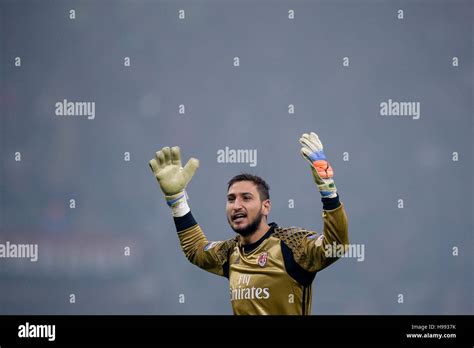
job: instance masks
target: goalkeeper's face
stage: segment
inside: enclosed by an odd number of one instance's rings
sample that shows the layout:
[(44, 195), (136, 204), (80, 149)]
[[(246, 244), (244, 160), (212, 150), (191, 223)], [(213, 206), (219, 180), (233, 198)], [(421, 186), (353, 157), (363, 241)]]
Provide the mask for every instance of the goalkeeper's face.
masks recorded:
[(240, 181), (234, 183), (229, 189), (227, 196), (227, 200), (226, 209), (228, 222), (233, 230), (243, 236), (247, 236), (253, 234), (262, 224), (266, 224), (267, 219), (266, 218), (270, 210), (270, 201), (269, 199), (262, 201), (259, 193), (255, 184), (250, 181)]

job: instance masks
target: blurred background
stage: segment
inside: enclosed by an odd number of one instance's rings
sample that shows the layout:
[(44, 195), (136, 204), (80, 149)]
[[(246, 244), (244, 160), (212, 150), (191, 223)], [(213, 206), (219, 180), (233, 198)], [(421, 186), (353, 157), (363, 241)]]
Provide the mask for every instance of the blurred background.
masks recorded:
[[(0, 314), (232, 314), (227, 280), (201, 270), (189, 263), (181, 252), (171, 213), (147, 163), (161, 147), (179, 145), (185, 162), (192, 155), (202, 162), (188, 189), (192, 212), (210, 241), (235, 237), (225, 218), (226, 181), (244, 171), (262, 176), (269, 184), (273, 208), (269, 219), (283, 226), (297, 226), (322, 231), (322, 205), (309, 168), (300, 156), (298, 139), (303, 132), (318, 132), (335, 172), (335, 181), (348, 215), (350, 242), (365, 245), (365, 260), (342, 259), (316, 276), (313, 286), (313, 314), (473, 314), (473, 3), (467, 0), (445, 1), (158, 1), (141, 0), (135, 1), (1, 1), (0, 6), (0, 122), (1, 149), (0, 242), (38, 244), (38, 260), (0, 258)], [(420, 118), (380, 116), (380, 103), (389, 101), (420, 102)], [(227, 146), (232, 149), (257, 149), (257, 166), (217, 162), (217, 151)], [(57, 116), (55, 104), (64, 100), (95, 103), (95, 118)], [(241, 66), (234, 66), (234, 57), (239, 57)], [(290, 104), (294, 105), (294, 115), (287, 112)], [(349, 58), (349, 66), (343, 66), (344, 56)]]

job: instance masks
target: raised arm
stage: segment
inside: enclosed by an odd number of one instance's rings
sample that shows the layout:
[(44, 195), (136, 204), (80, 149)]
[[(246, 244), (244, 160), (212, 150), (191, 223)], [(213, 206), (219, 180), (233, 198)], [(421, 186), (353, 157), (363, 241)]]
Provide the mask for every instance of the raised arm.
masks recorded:
[(323, 204), (323, 210), (322, 214), (324, 226), (322, 234), (311, 233), (301, 240), (299, 257), (298, 263), (305, 269), (310, 272), (319, 271), (336, 261), (341, 250), (345, 250), (349, 243), (348, 234), (348, 222), (345, 210), (343, 205), (339, 200), (339, 196), (333, 178), (334, 173), (323, 151), (323, 146), (318, 136), (313, 131), (309, 134), (304, 133), (300, 139), (301, 146), (301, 154), (305, 160), (309, 162), (312, 171), (313, 177), (321, 195)]
[(223, 276), (228, 276), (228, 253), (233, 247), (233, 240), (214, 242), (209, 242), (200, 227), (195, 220), (191, 213), (187, 200), (186, 188), (199, 166), (199, 161), (192, 157), (183, 168), (181, 162), (180, 148), (176, 146), (172, 148), (166, 147), (156, 153), (155, 158), (150, 161), (149, 164), (160, 187), (164, 194), (168, 205), (171, 207), (181, 247), (189, 261), (199, 267), (209, 272)]

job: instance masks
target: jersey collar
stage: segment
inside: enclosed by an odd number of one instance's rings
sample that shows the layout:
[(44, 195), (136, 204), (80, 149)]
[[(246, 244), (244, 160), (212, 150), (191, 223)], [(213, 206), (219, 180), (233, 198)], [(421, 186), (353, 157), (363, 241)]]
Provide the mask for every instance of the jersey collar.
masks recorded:
[(259, 240), (253, 243), (244, 245), (242, 246), (245, 253), (251, 252), (256, 249), (259, 245), (273, 233), (275, 228), (279, 227), (278, 226), (276, 223), (272, 222), (273, 223), (269, 223), (270, 228), (269, 229)]

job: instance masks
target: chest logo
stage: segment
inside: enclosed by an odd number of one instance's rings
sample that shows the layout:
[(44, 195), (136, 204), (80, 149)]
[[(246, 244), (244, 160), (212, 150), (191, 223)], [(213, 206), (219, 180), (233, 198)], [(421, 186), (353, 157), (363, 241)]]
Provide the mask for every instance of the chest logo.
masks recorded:
[(266, 265), (268, 258), (268, 252), (264, 252), (259, 256), (258, 260), (258, 264), (260, 267), (264, 267)]

